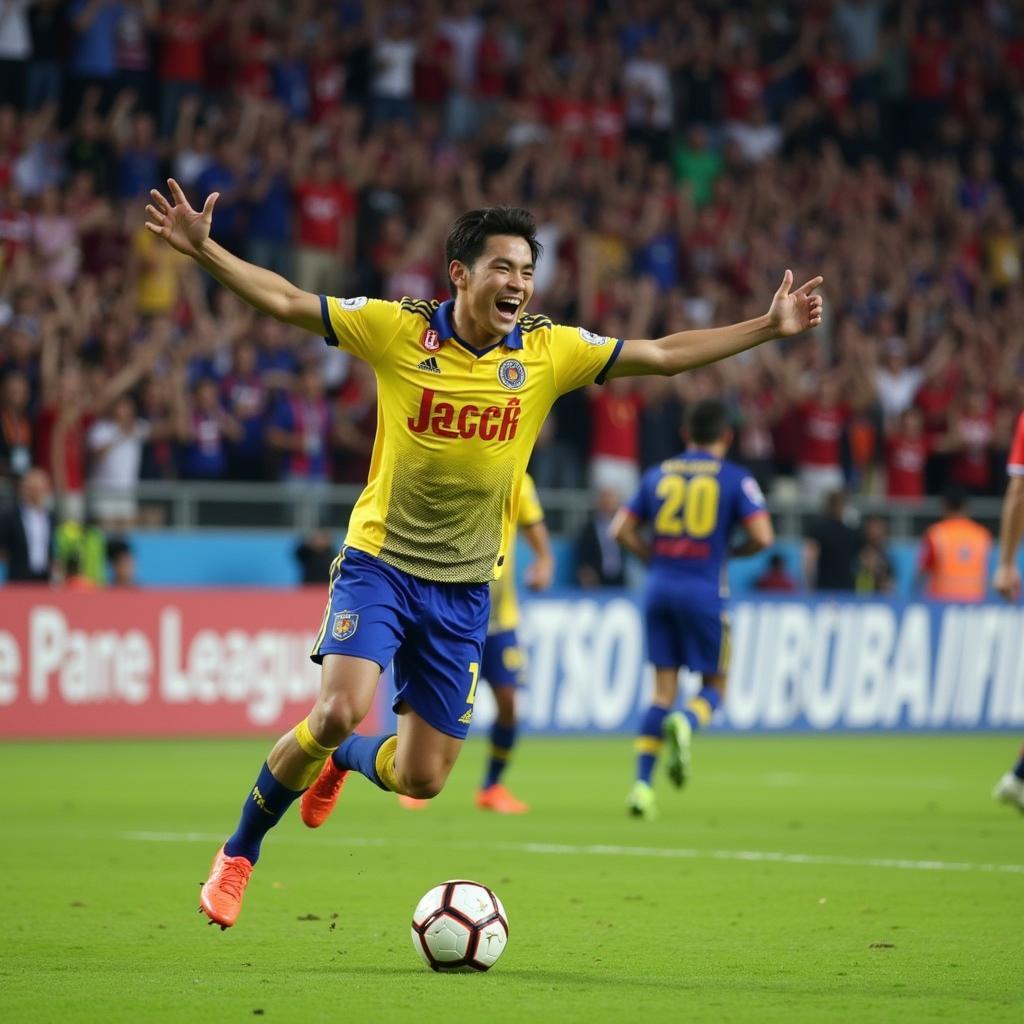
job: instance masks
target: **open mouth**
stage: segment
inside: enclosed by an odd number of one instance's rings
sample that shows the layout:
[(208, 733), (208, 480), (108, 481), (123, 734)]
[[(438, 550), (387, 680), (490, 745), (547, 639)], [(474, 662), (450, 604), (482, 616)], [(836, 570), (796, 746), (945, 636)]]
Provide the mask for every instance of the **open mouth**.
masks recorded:
[(518, 314), (521, 304), (520, 299), (510, 298), (500, 298), (496, 300), (496, 306), (499, 318), (506, 323), (514, 323)]

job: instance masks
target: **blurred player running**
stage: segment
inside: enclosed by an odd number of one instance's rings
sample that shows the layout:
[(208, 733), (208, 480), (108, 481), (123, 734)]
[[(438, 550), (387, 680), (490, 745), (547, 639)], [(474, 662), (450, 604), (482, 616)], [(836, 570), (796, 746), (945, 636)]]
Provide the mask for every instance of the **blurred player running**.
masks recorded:
[[(322, 665), (320, 693), (308, 717), (277, 741), (246, 798), (238, 827), (216, 854), (199, 908), (223, 928), (234, 924), (265, 834), (301, 795), (303, 822), (314, 828), (327, 819), (349, 770), (358, 771), (384, 790), (427, 799), (441, 792), (471, 722), (489, 616), (488, 583), (502, 574), (518, 509), (521, 481), (538, 432), (558, 395), (612, 376), (680, 373), (777, 338), (801, 333), (821, 322), (820, 277), (792, 291), (792, 274), (787, 270), (767, 314), (741, 324), (644, 340), (611, 339), (527, 313), (539, 249), (532, 215), (515, 207), (472, 210), (459, 217), (446, 239), (446, 267), (453, 299), (446, 302), (327, 297), (305, 292), (283, 278), (237, 258), (209, 237), (217, 194), (210, 194), (200, 212), (191, 207), (177, 182), (169, 179), (170, 201), (154, 189), (146, 226), (259, 311), (314, 333), (373, 365), (379, 383), (378, 423), (368, 482), (352, 513), (344, 548), (333, 564), (327, 605), (311, 657)], [(371, 708), (381, 671), (393, 663), (398, 735), (366, 737), (352, 732)]]
[[(993, 581), (994, 589), (1009, 601), (1019, 601), (1021, 593), (1021, 577), (1018, 561), (1018, 553), (1024, 530), (1024, 412), (1018, 420), (1007, 466), (1009, 480), (1001, 512), (999, 560)], [(1024, 810), (1024, 748), (1022, 748), (1015, 766), (1001, 777), (993, 792), (993, 798)]]
[[(518, 641), (519, 611), (513, 558), (514, 536), (510, 541), (508, 562), (504, 574), (491, 584), (491, 614), (483, 654), (481, 673), (491, 686), (496, 699), (497, 716), (490, 733), (491, 747), (484, 780), (476, 796), (477, 808), (508, 814), (526, 813), (528, 806), (509, 792), (502, 780), (517, 737), (516, 695), (524, 667), (524, 657)], [(529, 589), (536, 591), (547, 589), (553, 580), (554, 564), (544, 515), (532, 478), (526, 473), (521, 490), (518, 525), (534, 556), (524, 573), (524, 581)]]
[[(618, 512), (610, 528), (615, 539), (648, 564), (645, 603), (648, 655), (655, 671), (655, 699), (644, 715), (635, 746), (637, 753), (636, 780), (627, 799), (627, 808), (634, 816), (652, 818), (657, 813), (651, 776), (664, 741), (669, 779), (678, 788), (685, 783), (689, 770), (692, 732), (707, 725), (725, 694), (730, 650), (725, 573), (727, 556), (753, 554), (773, 544), (774, 534), (759, 486), (745, 469), (723, 459), (733, 440), (726, 409), (721, 401), (699, 401), (688, 418), (688, 445), (683, 453), (646, 471), (636, 496)], [(679, 669), (683, 666), (702, 675), (702, 688), (682, 711), (671, 712), (677, 698)], [(739, 547), (728, 550), (733, 530), (742, 524), (748, 536)], [(641, 530), (650, 526), (650, 540)]]

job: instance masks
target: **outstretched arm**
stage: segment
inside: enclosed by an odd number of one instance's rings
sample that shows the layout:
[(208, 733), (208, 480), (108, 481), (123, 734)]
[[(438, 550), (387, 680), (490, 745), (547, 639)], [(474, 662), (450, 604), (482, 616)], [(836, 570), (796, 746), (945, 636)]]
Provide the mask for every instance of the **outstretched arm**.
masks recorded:
[(655, 340), (626, 340), (607, 377), (616, 377), (657, 374), (666, 376), (673, 375), (723, 359), (771, 340), (798, 334), (821, 323), (822, 315), (822, 298), (814, 292), (822, 282), (821, 276), (811, 279), (795, 291), (791, 291), (793, 278), (791, 270), (787, 270), (767, 314), (752, 320), (720, 328), (680, 332)]
[(213, 211), (219, 192), (208, 195), (202, 210), (198, 212), (191, 207), (178, 183), (173, 179), (167, 179), (173, 205), (157, 190), (151, 190), (153, 202), (145, 208), (149, 219), (145, 226), (178, 251), (191, 258), (224, 286), (261, 312), (316, 334), (322, 334), (324, 329), (319, 296), (302, 290), (281, 276), (246, 262), (229, 252), (209, 237)]

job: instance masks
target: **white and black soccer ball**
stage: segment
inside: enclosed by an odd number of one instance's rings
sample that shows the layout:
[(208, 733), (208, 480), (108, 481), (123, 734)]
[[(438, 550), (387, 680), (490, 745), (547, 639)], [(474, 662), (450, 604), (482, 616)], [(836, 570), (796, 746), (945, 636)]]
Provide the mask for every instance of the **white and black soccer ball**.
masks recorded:
[(413, 914), (411, 932), (414, 947), (434, 971), (486, 971), (494, 965), (505, 949), (509, 933), (508, 918), (502, 903), (492, 890), (482, 884), (466, 880), (449, 880), (429, 890), (418, 903)]

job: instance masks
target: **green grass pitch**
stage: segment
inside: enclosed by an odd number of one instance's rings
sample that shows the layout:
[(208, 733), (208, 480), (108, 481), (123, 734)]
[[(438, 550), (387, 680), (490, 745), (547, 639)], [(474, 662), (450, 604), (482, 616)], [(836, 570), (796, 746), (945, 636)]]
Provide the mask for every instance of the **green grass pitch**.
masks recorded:
[[(0, 747), (0, 775), (6, 782), (0, 822), (0, 1021), (190, 1022), (571, 1021), (987, 1022), (1024, 1020), (1021, 926), (1024, 915), (1024, 815), (990, 802), (990, 788), (1017, 753), (1016, 736), (733, 737), (710, 734), (696, 740), (693, 781), (682, 794), (658, 779), (661, 819), (651, 824), (624, 815), (632, 759), (630, 739), (524, 739), (509, 780), (534, 809), (521, 819), (477, 813), (471, 802), (485, 748), (470, 742), (444, 794), (424, 811), (410, 812), (360, 779), (351, 781), (336, 814), (318, 833), (304, 830), (295, 810), (267, 840), (237, 927), (222, 934), (197, 913), (199, 887), (219, 840), (229, 832), (269, 744), (262, 741), (7, 743)], [(503, 959), (486, 975), (435, 975), (423, 966), (410, 944), (408, 918), (427, 888), (451, 876), (477, 879), (496, 888), (510, 914), (511, 938)]]

